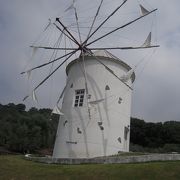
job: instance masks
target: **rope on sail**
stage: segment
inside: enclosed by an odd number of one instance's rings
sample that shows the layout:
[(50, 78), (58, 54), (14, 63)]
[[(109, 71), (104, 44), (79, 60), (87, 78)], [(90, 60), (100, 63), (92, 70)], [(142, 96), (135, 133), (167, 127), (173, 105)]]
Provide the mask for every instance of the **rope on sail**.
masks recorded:
[(85, 40), (83, 44), (86, 44), (89, 39), (104, 25), (118, 10), (128, 1), (126, 0), (124, 0), (123, 3), (120, 4), (107, 18), (97, 27), (95, 31), (93, 31), (89, 37)]
[[(73, 52), (57, 67), (44, 79), (34, 88), (33, 92), (34, 94), (36, 89), (37, 90), (43, 83), (44, 85), (44, 81), (45, 82), (60, 68), (74, 53), (75, 55), (75, 53), (77, 50)], [(23, 101), (27, 99), (29, 96), (26, 96), (23, 100)]]
[(64, 29), (67, 27), (63, 28), (63, 30), (58, 26), (54, 23), (53, 24), (61, 33), (62, 31), (65, 36), (66, 36), (76, 44), (77, 44), (77, 42), (67, 34), (63, 31), (65, 30)]
[(130, 89), (133, 90), (131, 86), (130, 86), (126, 83), (121, 80), (114, 72), (113, 70), (108, 67), (103, 63), (102, 63), (100, 59), (96, 57), (93, 53), (87, 52), (88, 54), (94, 57), (95, 57), (95, 58), (100, 64), (104, 66), (107, 71), (108, 71), (113, 75), (125, 85)]
[(21, 72), (21, 74), (28, 73), (26, 72), (31, 71), (45, 66), (55, 62), (63, 58), (76, 52), (77, 50), (78, 49), (75, 50), (70, 52), (65, 55), (62, 56), (56, 59), (55, 59), (52, 61), (42, 64), (31, 69), (23, 72)]
[(80, 30), (79, 25), (78, 16), (77, 11), (75, 6), (74, 9), (74, 10), (76, 21), (78, 33), (80, 42), (80, 45), (82, 43)]
[[(50, 82), (51, 84), (49, 88), (49, 95), (50, 93), (49, 100), (49, 106), (51, 106), (52, 102), (52, 98), (54, 93), (52, 93), (53, 89), (53, 84), (54, 86), (53, 82), (53, 78), (51, 78)], [(54, 47), (59, 47), (62, 41), (63, 33), (61, 33), (58, 39), (54, 45)], [(54, 50), (50, 58), (49, 62), (55, 59), (56, 59), (58, 51), (56, 50)], [(52, 71), (54, 66), (54, 63), (52, 63), (49, 71), (49, 75)]]
[(118, 30), (123, 28), (139, 20), (152, 13), (156, 11), (158, 9), (155, 9), (153, 10), (148, 13), (133, 20), (115, 29), (111, 31), (96, 39), (87, 44), (86, 46), (90, 46), (89, 45), (94, 43), (99, 40), (117, 31), (118, 31)]
[(62, 66), (75, 52), (74, 52), (68, 56), (63, 62), (50, 73), (42, 82), (41, 80), (41, 83), (34, 88), (34, 91), (37, 89), (48, 79)]
[[(89, 37), (92, 31), (92, 29), (98, 16), (100, 9), (104, 0), (101, 0), (100, 4), (97, 10), (96, 14), (94, 18), (91, 26), (88, 34), (87, 39), (89, 39)], [(86, 40), (86, 42), (87, 42), (87, 41)]]

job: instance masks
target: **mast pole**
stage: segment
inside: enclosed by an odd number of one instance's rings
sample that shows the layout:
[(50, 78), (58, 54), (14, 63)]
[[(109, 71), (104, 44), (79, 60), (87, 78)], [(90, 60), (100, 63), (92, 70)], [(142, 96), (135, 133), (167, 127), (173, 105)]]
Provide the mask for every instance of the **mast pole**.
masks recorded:
[(59, 18), (56, 18), (56, 20), (64, 29), (70, 36), (76, 44), (80, 47), (81, 47), (81, 46), (77, 40), (76, 39), (67, 28), (67, 26), (66, 28), (62, 22), (61, 22)]
[(74, 38), (73, 40), (69, 35), (64, 32), (65, 29), (62, 30), (61, 28), (54, 23), (53, 24), (55, 27), (56, 25), (56, 28), (66, 36), (76, 44), (77, 44), (75, 40), (74, 42)]

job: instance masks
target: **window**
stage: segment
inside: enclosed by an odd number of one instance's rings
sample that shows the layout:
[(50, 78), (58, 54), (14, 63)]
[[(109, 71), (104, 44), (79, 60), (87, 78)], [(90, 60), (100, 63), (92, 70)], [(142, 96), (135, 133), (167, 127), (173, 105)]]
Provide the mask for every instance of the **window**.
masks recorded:
[(79, 89), (81, 90), (76, 90), (75, 93), (75, 98), (74, 107), (82, 107), (83, 105), (84, 99), (85, 89)]

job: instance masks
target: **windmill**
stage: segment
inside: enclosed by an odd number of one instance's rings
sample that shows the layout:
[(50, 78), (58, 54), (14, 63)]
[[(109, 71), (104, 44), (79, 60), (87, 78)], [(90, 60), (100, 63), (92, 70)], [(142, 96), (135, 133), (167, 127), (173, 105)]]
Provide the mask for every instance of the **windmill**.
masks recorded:
[[(123, 0), (119, 2), (116, 8), (102, 19), (98, 25), (97, 21), (104, 4), (107, 3), (106, 0), (99, 0), (96, 8), (95, 15), (89, 20), (89, 24), (85, 35), (81, 32), (82, 27), (76, 5), (77, 1), (73, 0), (72, 4), (65, 9), (66, 13), (71, 12), (74, 16), (75, 22), (68, 26), (63, 22), (62, 18), (57, 17), (54, 23), (50, 21), (43, 31), (47, 31), (50, 26), (56, 27), (60, 35), (54, 46), (31, 45), (34, 51), (39, 49), (48, 50), (52, 50), (56, 55), (56, 52), (66, 52), (59, 57), (54, 56), (50, 61), (29, 69), (21, 73), (30, 76), (31, 72), (59, 61), (61, 63), (56, 66), (50, 72), (32, 91), (31, 95), (26, 96), (24, 99), (25, 100), (32, 96), (33, 100), (37, 101), (36, 90), (42, 85), (57, 71), (68, 61), (71, 60), (68, 64), (66, 68), (67, 79), (66, 84), (58, 99), (57, 103), (52, 112), (60, 115), (59, 123), (56, 138), (53, 154), (53, 158), (88, 158), (100, 156), (105, 156), (115, 154), (121, 151), (129, 151), (130, 117), (132, 86), (135, 79), (135, 75), (134, 71), (136, 67), (132, 68), (126, 63), (111, 53), (110, 50), (134, 50), (155, 48), (160, 46), (151, 44), (151, 38), (152, 34), (150, 31), (144, 42), (139, 46), (99, 46), (98, 42), (127, 27), (154, 13), (158, 9), (147, 10), (144, 6), (140, 4), (140, 15), (122, 25), (108, 29), (104, 33), (98, 34), (111, 19), (114, 16), (128, 3), (128, 0)], [(60, 41), (64, 36), (64, 44), (60, 46)], [(58, 105), (63, 98), (62, 107)], [(76, 34), (73, 33), (73, 28), (76, 28)], [(74, 57), (78, 52), (78, 57)], [(68, 47), (67, 40), (70, 42)]]

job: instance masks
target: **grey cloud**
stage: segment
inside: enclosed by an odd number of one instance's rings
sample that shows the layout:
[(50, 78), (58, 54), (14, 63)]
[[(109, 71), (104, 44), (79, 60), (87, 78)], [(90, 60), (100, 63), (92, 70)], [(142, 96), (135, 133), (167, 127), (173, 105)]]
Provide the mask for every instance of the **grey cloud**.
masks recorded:
[[(180, 39), (180, 26), (179, 22), (180, 12), (179, 10), (180, 4), (179, 0), (170, 1), (164, 0), (153, 0), (146, 2), (142, 0), (139, 2), (144, 2), (149, 7), (158, 8), (157, 17), (157, 22), (158, 42), (161, 46), (152, 57), (142, 73), (135, 83), (134, 87), (132, 107), (132, 115), (150, 121), (179, 120), (180, 95), (179, 94), (180, 84), (178, 78), (180, 75), (180, 63), (179, 59), (180, 55), (179, 51)], [(22, 99), (27, 93), (27, 78), (20, 76), (20, 73), (24, 68), (30, 56), (28, 47), (37, 37), (46, 25), (49, 18), (61, 17), (65, 8), (67, 8), (71, 1), (55, 0), (33, 0), (29, 1), (19, 0), (2, 0), (0, 3), (0, 64), (0, 103), (7, 103), (11, 102), (20, 103)], [(63, 70), (54, 75), (54, 86), (53, 90), (47, 88), (51, 85), (51, 81), (46, 83), (46, 85), (37, 91), (40, 101), (39, 107), (52, 107), (65, 82), (65, 74)], [(146, 21), (145, 24), (138, 23), (139, 27), (138, 29), (139, 33), (136, 33), (136, 37), (133, 36), (133, 29), (135, 26), (126, 29), (128, 33), (124, 30), (122, 33), (117, 33), (111, 37), (112, 44), (120, 44), (124, 40), (126, 44), (133, 42), (138, 44), (141, 43), (148, 32), (148, 28), (145, 30)], [(122, 59), (127, 60), (130, 64), (134, 64), (141, 58), (147, 54), (147, 52), (138, 51), (129, 53), (130, 52), (112, 52)], [(77, 7), (84, 15), (89, 16), (87, 9), (94, 7), (93, 1), (88, 0), (82, 1)], [(107, 13), (111, 11), (111, 9), (115, 8), (119, 1), (113, 1), (107, 0), (108, 4), (103, 7), (103, 13)], [(121, 11), (122, 19), (118, 16), (112, 20), (113, 26), (117, 22), (124, 23), (126, 15)], [(138, 5), (138, 3), (134, 1), (129, 1), (127, 7), (131, 10), (131, 3)], [(30, 100), (25, 104), (29, 107), (35, 105)], [(50, 91), (54, 92), (51, 98), (45, 98)], [(39, 80), (48, 72), (42, 71), (42, 74), (39, 74)], [(142, 70), (144, 63), (137, 70), (137, 74)], [(90, 7), (86, 7), (87, 1), (90, 3)], [(109, 39), (105, 40), (101, 42), (109, 43)], [(132, 34), (131, 35), (128, 39), (128, 34)], [(145, 29), (144, 33), (140, 32)], [(102, 33), (96, 33), (99, 35)], [(117, 37), (119, 38), (117, 43)]]

